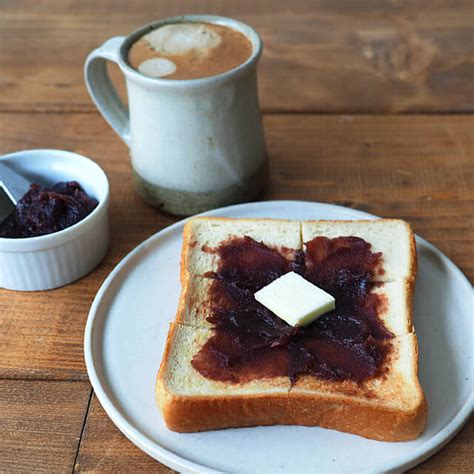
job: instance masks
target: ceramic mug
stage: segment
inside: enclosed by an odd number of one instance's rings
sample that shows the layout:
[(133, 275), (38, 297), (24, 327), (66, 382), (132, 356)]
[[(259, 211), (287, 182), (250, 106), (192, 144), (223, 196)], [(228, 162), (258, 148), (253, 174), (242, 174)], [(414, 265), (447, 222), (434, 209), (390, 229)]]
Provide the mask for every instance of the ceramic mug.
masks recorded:
[[(148, 203), (174, 214), (188, 215), (233, 203), (251, 200), (259, 194), (266, 180), (267, 170), (266, 148), (257, 91), (257, 63), (262, 51), (262, 43), (258, 34), (249, 26), (236, 20), (217, 16), (193, 15), (168, 18), (143, 27), (126, 37), (113, 37), (88, 55), (85, 65), (85, 77), (88, 90), (95, 104), (106, 120), (129, 148), (135, 189)], [(127, 59), (129, 47), (143, 35), (159, 26), (178, 22), (208, 22), (232, 28), (244, 34), (251, 42), (252, 52), (247, 61), (235, 68), (218, 75), (198, 79), (180, 80), (146, 77), (131, 67)], [(106, 67), (106, 61), (117, 63), (125, 77), (128, 96), (128, 109), (122, 102), (110, 81)]]

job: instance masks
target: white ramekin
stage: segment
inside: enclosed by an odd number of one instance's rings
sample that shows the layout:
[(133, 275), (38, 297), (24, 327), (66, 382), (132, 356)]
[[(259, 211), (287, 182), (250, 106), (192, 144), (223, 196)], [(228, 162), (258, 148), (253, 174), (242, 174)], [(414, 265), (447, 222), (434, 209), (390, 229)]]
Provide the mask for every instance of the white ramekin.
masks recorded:
[(51, 185), (61, 181), (77, 181), (90, 196), (96, 198), (100, 203), (86, 218), (74, 225), (56, 233), (37, 237), (16, 239), (8, 238), (0, 238), (0, 287), (13, 290), (28, 291), (46, 290), (62, 286), (81, 278), (95, 268), (107, 253), (109, 241), (108, 216), (109, 184), (104, 172), (94, 161), (75, 153), (59, 150), (40, 149), (22, 151), (1, 156), (1, 160), (23, 175), (32, 182), (45, 185)]

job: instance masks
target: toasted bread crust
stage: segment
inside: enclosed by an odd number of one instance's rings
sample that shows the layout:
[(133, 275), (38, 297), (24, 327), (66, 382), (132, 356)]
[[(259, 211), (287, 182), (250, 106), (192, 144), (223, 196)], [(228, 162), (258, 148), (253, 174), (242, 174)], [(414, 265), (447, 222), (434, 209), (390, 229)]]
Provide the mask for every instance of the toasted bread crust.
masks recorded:
[(413, 292), (417, 273), (418, 262), (417, 257), (416, 246), (416, 242), (415, 235), (409, 224), (405, 222), (405, 224), (409, 232), (410, 244), (410, 264), (411, 262), (410, 271), (410, 278), (412, 285), (412, 290)]
[(194, 432), (237, 427), (264, 426), (279, 424), (293, 424), (288, 416), (290, 403), (287, 397), (280, 395), (244, 396), (194, 397), (183, 397), (167, 394), (165, 389), (159, 380), (157, 387), (157, 396), (158, 402), (162, 408), (162, 412), (165, 423), (170, 430), (180, 432)]
[[(185, 224), (183, 230), (183, 240), (181, 253), (180, 260), (180, 281), (183, 289), (186, 280), (189, 276), (189, 273), (186, 267), (186, 264), (188, 260), (188, 256), (191, 249), (194, 244), (192, 240), (192, 223), (189, 219)], [(180, 298), (180, 304), (182, 299)]]
[[(408, 313), (407, 315), (408, 319), (408, 323), (407, 325), (410, 330), (410, 332), (414, 332), (413, 313), (413, 302), (415, 287), (415, 279), (411, 279), (406, 281), (407, 289), (407, 301)], [(418, 368), (418, 351), (417, 356), (416, 363)], [(416, 257), (415, 260), (416, 262)]]
[[(288, 425), (320, 426), (383, 441), (404, 441), (417, 438), (425, 428), (427, 415), (427, 403), (417, 377), (415, 386), (418, 393), (418, 404), (410, 411), (397, 410), (371, 404), (369, 399), (363, 403), (359, 400), (321, 394), (299, 393), (290, 390), (284, 393), (264, 393), (256, 395), (226, 395), (186, 396), (173, 393), (169, 390), (166, 380), (166, 375), (173, 338), (178, 322), (171, 324), (156, 384), (156, 398), (162, 412), (164, 420), (169, 429), (179, 432), (193, 432), (225, 428), (273, 425), (277, 424)], [(188, 299), (190, 272), (186, 267), (189, 253), (197, 242), (193, 241), (192, 221), (188, 221), (184, 227), (180, 274), (182, 290), (175, 321), (182, 321)], [(410, 276), (406, 281), (409, 302), (408, 327), (413, 330), (412, 300), (414, 289), (417, 261), (414, 236), (406, 223), (410, 233)], [(414, 356), (415, 372), (418, 376), (418, 349), (415, 338)], [(268, 219), (251, 219), (257, 221), (264, 221)]]
[(205, 397), (179, 397), (168, 394), (162, 384), (157, 384), (157, 397), (161, 407), (164, 420), (170, 430), (180, 432), (194, 432), (237, 427), (266, 426), (279, 424), (288, 425), (319, 426), (382, 441), (405, 441), (415, 439), (423, 432), (426, 424), (427, 404), (424, 398), (415, 410), (408, 412), (385, 410), (378, 407), (364, 406), (354, 402), (347, 402), (321, 397), (298, 395), (291, 398), (280, 395), (269, 396)]
[[(410, 411), (390, 409), (371, 404), (369, 399), (363, 402), (345, 397), (327, 396), (319, 394), (297, 393), (292, 391), (282, 394), (243, 395), (195, 396), (181, 396), (172, 393), (168, 390), (164, 373), (166, 372), (173, 336), (178, 324), (173, 324), (170, 329), (161, 367), (157, 377), (156, 392), (156, 400), (161, 409), (165, 423), (170, 430), (180, 432), (194, 432), (237, 427), (266, 426), (279, 424), (286, 425), (318, 426), (358, 435), (371, 439), (383, 441), (404, 441), (416, 439), (425, 429), (428, 408), (424, 394), (418, 382), (419, 404)], [(416, 344), (414, 349), (417, 356), (418, 349)]]
[(379, 407), (361, 405), (357, 401), (345, 402), (303, 395), (292, 396), (292, 404), (295, 406), (291, 424), (295, 424), (307, 426), (318, 426), (359, 435), (368, 438), (383, 441), (405, 441), (417, 438), (425, 428), (427, 412), (427, 401), (423, 398), (419, 406), (414, 411), (406, 412), (391, 410), (385, 410)]

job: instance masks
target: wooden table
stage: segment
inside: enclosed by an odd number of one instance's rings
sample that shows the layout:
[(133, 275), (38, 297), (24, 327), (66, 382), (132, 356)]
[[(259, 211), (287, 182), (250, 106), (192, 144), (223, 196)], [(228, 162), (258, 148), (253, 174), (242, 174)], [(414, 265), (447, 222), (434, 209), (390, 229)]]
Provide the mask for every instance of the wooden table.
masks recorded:
[[(185, 12), (227, 14), (251, 23), (262, 34), (266, 47), (260, 69), (260, 93), (271, 163), (271, 181), (265, 199), (302, 199), (342, 204), (382, 216), (407, 218), (416, 232), (435, 244), (474, 281), (474, 241), (473, 218), (474, 190), (474, 153), (473, 142), (474, 79), (473, 2), (420, 0), (412, 2), (335, 0), (278, 2), (268, 0), (214, 1), (102, 1), (4, 0), (0, 2), (0, 154), (22, 149), (51, 147), (72, 150), (95, 159), (106, 171), (111, 181), (111, 249), (104, 263), (92, 274), (65, 288), (41, 293), (0, 292), (0, 471), (169, 471), (126, 440), (106, 416), (89, 385), (83, 358), (83, 332), (88, 310), (98, 288), (113, 266), (142, 240), (178, 220), (146, 206), (132, 191), (127, 150), (98, 114), (86, 93), (81, 70), (86, 54), (108, 37), (126, 33), (156, 18)], [(413, 470), (419, 472), (469, 472), (473, 464), (474, 424), (471, 420), (453, 441), (432, 458)]]

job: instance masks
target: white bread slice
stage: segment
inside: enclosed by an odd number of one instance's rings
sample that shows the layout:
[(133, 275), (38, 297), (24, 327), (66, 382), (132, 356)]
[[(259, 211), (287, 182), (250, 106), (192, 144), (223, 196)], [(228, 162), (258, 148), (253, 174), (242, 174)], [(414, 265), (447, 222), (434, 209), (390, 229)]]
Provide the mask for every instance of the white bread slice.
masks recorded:
[(156, 385), (156, 398), (162, 412), (164, 420), (169, 429), (181, 432), (201, 431), (229, 427), (279, 424), (282, 415), (288, 408), (288, 396), (291, 381), (286, 377), (276, 377), (254, 380), (247, 383), (230, 384), (226, 382), (212, 380), (203, 376), (191, 366), (191, 361), (194, 356), (211, 336), (212, 332), (206, 329), (188, 327), (175, 323), (171, 326)]
[(193, 357), (211, 336), (213, 331), (207, 329), (188, 327), (174, 322), (169, 334), (170, 342), (165, 351), (166, 359), (163, 369), (166, 374), (165, 384), (171, 392), (190, 396), (205, 395), (209, 394), (235, 396), (236, 394), (245, 395), (258, 393), (263, 389), (269, 393), (287, 393), (290, 385), (287, 377), (272, 377), (256, 380), (246, 383), (231, 383), (212, 380), (203, 376), (193, 368), (190, 363)]
[(216, 254), (205, 250), (216, 248), (230, 237), (237, 236), (247, 236), (270, 247), (278, 249), (283, 256), (290, 257), (292, 251), (301, 249), (301, 229), (300, 222), (287, 220), (256, 219), (203, 218), (191, 218), (185, 225), (183, 233), (183, 250), (181, 258), (181, 280), (188, 271), (194, 275), (201, 275), (217, 270), (219, 258)]
[(385, 303), (381, 309), (379, 316), (385, 326), (390, 332), (396, 336), (400, 336), (409, 333), (413, 332), (413, 316), (412, 305), (414, 286), (412, 280), (396, 280), (398, 281), (384, 282), (372, 289), (372, 293), (380, 295)]
[[(406, 223), (391, 220), (342, 222), (333, 221), (336, 230), (332, 230), (330, 221), (297, 223), (289, 221), (212, 219), (200, 218), (190, 220), (185, 228), (183, 243), (181, 272), (182, 290), (177, 316), (177, 322), (172, 325), (158, 376), (156, 396), (167, 426), (174, 431), (188, 432), (231, 427), (282, 424), (318, 425), (385, 441), (398, 441), (416, 438), (424, 429), (427, 410), (426, 401), (417, 378), (418, 353), (412, 322), (411, 302), (416, 268), (416, 256), (413, 235)], [(386, 309), (380, 315), (386, 327), (397, 336), (390, 341), (394, 348), (386, 362), (388, 373), (366, 381), (360, 385), (355, 382), (331, 382), (311, 376), (300, 377), (292, 388), (288, 377), (263, 378), (245, 383), (230, 383), (215, 381), (202, 376), (190, 363), (212, 334), (206, 316), (210, 311), (207, 297), (211, 279), (198, 277), (218, 268), (218, 255), (203, 251), (203, 247), (216, 247), (229, 237), (245, 235), (276, 248), (303, 249), (303, 243), (317, 235), (332, 237), (356, 235), (371, 243), (373, 252), (382, 251), (384, 256), (385, 282), (374, 288), (374, 292), (382, 293), (387, 302)], [(388, 225), (387, 232), (382, 228), (385, 221)], [(303, 228), (303, 241), (298, 230)]]
[(396, 219), (375, 219), (377, 220), (354, 221), (310, 221), (302, 222), (302, 239), (304, 244), (316, 237), (323, 236), (329, 238), (334, 238), (344, 236), (351, 236), (360, 237), (371, 244), (372, 253), (383, 252), (383, 264), (384, 274), (374, 276), (374, 281), (392, 281), (402, 279), (414, 280), (416, 275), (416, 252), (414, 235), (410, 227), (405, 221)]
[[(403, 280), (391, 282), (384, 282), (373, 288), (372, 293), (380, 295), (381, 299), (381, 306), (379, 316), (386, 328), (393, 334), (397, 336), (412, 332), (412, 298), (413, 286), (410, 282)], [(212, 329), (212, 324), (205, 319), (211, 315), (211, 302), (208, 296), (214, 279), (196, 276), (195, 277), (187, 278), (183, 285), (182, 292), (176, 317), (176, 322), (190, 326), (208, 329)]]
[(387, 363), (390, 367), (387, 375), (370, 380), (362, 385), (352, 381), (334, 382), (303, 375), (292, 388), (288, 377), (278, 377), (253, 380), (246, 383), (229, 383), (212, 380), (203, 376), (192, 367), (191, 361), (212, 334), (210, 330), (195, 328), (174, 324), (169, 334), (162, 365), (159, 371), (156, 388), (156, 397), (168, 428), (181, 432), (189, 432), (243, 426), (283, 424), (316, 425), (388, 441), (411, 439), (419, 435), (424, 426), (426, 415), (426, 402), (417, 379), (416, 369), (412, 362), (417, 356), (416, 338), (413, 333), (390, 340), (394, 348)]
[(394, 347), (386, 364), (391, 367), (386, 375), (368, 380), (361, 385), (353, 381), (334, 382), (320, 379), (310, 376), (302, 376), (291, 389), (292, 395), (308, 395), (323, 394), (336, 397), (347, 402), (357, 398), (360, 405), (378, 406), (393, 410), (410, 411), (417, 408), (421, 400), (416, 368), (412, 363), (413, 358), (417, 356), (417, 344), (414, 332), (393, 338), (389, 342)]
[(427, 403), (418, 380), (417, 359), (418, 361), (418, 348), (415, 333), (410, 333), (390, 340), (393, 348), (388, 365), (389, 369), (386, 375), (368, 380), (361, 386), (352, 381), (336, 382), (325, 381), (309, 376), (302, 376), (290, 390), (290, 402), (295, 408), (294, 423), (309, 426), (319, 426), (357, 434), (369, 438), (386, 441), (399, 441), (417, 438), (425, 428), (427, 413)]

